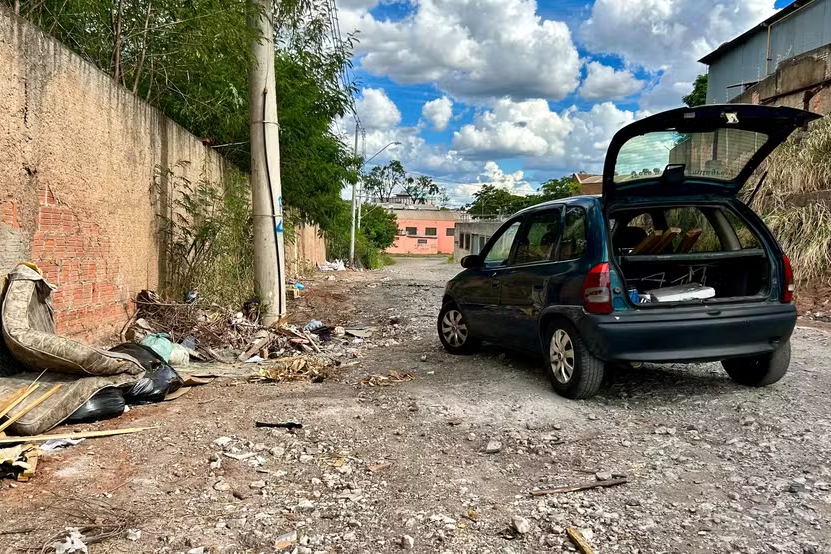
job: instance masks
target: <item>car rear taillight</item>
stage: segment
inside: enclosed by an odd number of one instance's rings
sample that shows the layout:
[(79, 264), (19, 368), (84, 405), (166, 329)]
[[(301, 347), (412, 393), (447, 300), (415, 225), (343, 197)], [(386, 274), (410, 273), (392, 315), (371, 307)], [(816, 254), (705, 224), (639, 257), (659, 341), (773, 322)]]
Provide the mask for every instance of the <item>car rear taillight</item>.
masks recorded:
[(781, 299), (781, 302), (786, 303), (790, 303), (793, 299), (795, 288), (794, 276), (790, 260), (786, 255), (783, 255), (784, 276), (783, 277), (783, 287)]
[(610, 271), (608, 263), (602, 263), (595, 266), (589, 271), (584, 280), (582, 294), (583, 292), (583, 306), (587, 312), (597, 314), (608, 314), (612, 312), (612, 303)]

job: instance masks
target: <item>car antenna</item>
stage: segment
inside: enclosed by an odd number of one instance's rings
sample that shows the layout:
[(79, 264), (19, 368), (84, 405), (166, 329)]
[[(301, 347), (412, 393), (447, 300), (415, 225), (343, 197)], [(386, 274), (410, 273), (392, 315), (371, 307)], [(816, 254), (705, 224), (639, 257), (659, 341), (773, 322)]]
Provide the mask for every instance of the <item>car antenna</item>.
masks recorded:
[(749, 207), (751, 207), (753, 200), (763, 184), (768, 174), (768, 171), (766, 171), (762, 176), (758, 182), (746, 204)]

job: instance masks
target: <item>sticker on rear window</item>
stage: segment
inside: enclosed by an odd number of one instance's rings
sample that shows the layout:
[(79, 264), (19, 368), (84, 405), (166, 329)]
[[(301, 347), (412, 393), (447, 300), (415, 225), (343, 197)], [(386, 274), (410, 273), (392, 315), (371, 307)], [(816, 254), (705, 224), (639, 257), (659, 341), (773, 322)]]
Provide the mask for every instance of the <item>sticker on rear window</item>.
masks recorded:
[(726, 119), (727, 124), (738, 124), (739, 122), (738, 116), (736, 112), (725, 112), (724, 115)]

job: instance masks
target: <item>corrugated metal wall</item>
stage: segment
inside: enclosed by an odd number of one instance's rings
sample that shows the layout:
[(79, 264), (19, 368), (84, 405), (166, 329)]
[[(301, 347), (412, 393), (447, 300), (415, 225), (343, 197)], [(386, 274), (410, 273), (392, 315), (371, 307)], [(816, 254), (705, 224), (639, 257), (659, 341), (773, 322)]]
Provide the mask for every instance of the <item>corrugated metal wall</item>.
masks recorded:
[(821, 46), (831, 43), (831, 3), (827, 0), (814, 0), (813, 2), (772, 24), (770, 28), (770, 62), (766, 65), (768, 30), (761, 28), (746, 41), (732, 50), (710, 65), (707, 98), (707, 103), (724, 103), (744, 92), (742, 87), (727, 88), (738, 83), (754, 83), (774, 72), (779, 62)]

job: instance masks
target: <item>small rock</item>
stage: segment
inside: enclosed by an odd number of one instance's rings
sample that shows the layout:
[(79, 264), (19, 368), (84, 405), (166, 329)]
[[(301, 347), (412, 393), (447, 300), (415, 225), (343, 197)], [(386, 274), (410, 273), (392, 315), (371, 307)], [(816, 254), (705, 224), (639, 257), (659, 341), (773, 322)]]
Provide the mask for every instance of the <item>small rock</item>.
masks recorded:
[(141, 536), (141, 530), (135, 529), (128, 529), (126, 535), (126, 539), (132, 541), (136, 541), (140, 540)]
[(282, 457), (285, 453), (285, 448), (281, 447), (274, 447), (269, 450), (270, 454), (275, 457)]
[(492, 454), (500, 452), (502, 448), (502, 445), (500, 441), (492, 440), (487, 443), (485, 450), (485, 453)]
[(252, 489), (262, 489), (266, 487), (266, 482), (262, 480), (258, 480), (253, 482), (248, 485)]
[(601, 472), (597, 472), (595, 475), (597, 480), (600, 481), (607, 481), (612, 479), (612, 472), (602, 471)]
[(240, 500), (244, 500), (250, 497), (250, 494), (244, 491), (238, 489), (234, 489), (231, 494), (236, 498)]
[(798, 494), (796, 493), (804, 492), (805, 490), (805, 485), (800, 483), (794, 482), (789, 485), (788, 490), (791, 493)]
[(476, 439), (476, 435), (475, 433), (471, 433), (467, 436), (467, 440), (472, 441), (473, 441)]
[(514, 515), (512, 519), (512, 525), (516, 532), (520, 534), (527, 534), (530, 530), (530, 522), (526, 519), (518, 515)]
[(749, 426), (753, 425), (756, 421), (754, 417), (750, 416), (745, 416), (745, 417), (741, 419), (741, 424), (744, 426)]
[(214, 490), (221, 492), (225, 492), (231, 490), (231, 485), (225, 481), (219, 481), (213, 486)]
[(193, 548), (187, 551), (187, 554), (204, 554), (205, 552), (205, 547), (196, 547), (198, 548)]
[(276, 550), (286, 550), (291, 548), (297, 541), (297, 532), (298, 531), (294, 530), (278, 537), (275, 542), (274, 546)]
[(312, 512), (315, 508), (315, 504), (311, 501), (307, 499), (302, 499), (295, 508), (299, 511)]
[(404, 535), (401, 540), (401, 545), (403, 549), (408, 550), (413, 550), (415, 541), (413, 537), (408, 535)]
[(594, 538), (594, 532), (592, 529), (586, 528), (582, 528), (584, 529), (580, 529), (580, 532), (586, 540), (588, 542), (592, 542)]
[(223, 436), (214, 440), (214, 444), (223, 448), (233, 441), (232, 437)]
[(343, 535), (343, 540), (351, 542), (356, 540), (357, 536), (355, 532), (350, 532)]
[(594, 414), (591, 414), (587, 416), (590, 421), (596, 421), (600, 418), (598, 416)]
[(427, 356), (428, 355), (424, 354), (420, 356), (420, 361), (425, 362), (427, 361)]
[(411, 529), (415, 527), (417, 523), (416, 519), (411, 517), (405, 522), (405, 526), (407, 529)]

